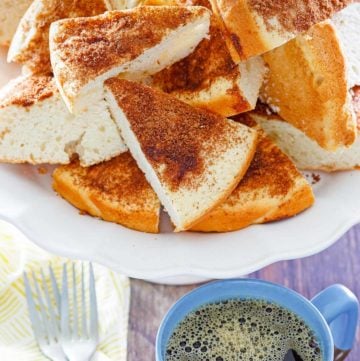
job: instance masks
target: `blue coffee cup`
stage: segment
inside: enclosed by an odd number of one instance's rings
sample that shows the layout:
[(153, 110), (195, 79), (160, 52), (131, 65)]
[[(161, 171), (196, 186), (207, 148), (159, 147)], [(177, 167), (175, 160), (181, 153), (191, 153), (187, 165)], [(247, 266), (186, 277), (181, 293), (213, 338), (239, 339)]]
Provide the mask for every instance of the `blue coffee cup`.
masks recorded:
[(323, 291), (310, 301), (291, 289), (273, 283), (251, 279), (238, 279), (213, 282), (200, 287), (181, 298), (169, 311), (163, 320), (158, 332), (156, 342), (156, 361), (165, 361), (166, 346), (176, 326), (191, 312), (206, 304), (232, 299), (252, 299), (268, 301), (279, 305), (293, 312), (305, 321), (315, 334), (320, 343), (324, 361), (333, 361), (336, 353), (337, 360), (343, 359), (351, 349), (355, 340), (358, 321), (359, 303), (355, 295), (348, 289), (341, 285), (333, 285)]

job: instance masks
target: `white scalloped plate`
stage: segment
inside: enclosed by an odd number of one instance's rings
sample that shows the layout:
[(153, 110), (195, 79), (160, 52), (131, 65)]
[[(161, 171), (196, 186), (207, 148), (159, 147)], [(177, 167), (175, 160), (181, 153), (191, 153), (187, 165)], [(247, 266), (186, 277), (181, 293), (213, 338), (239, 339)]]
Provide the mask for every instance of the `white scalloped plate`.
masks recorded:
[[(51, 174), (40, 175), (36, 167), (25, 165), (0, 165), (0, 217), (18, 227), (27, 237), (40, 246), (54, 253), (68, 257), (95, 261), (135, 278), (175, 284), (195, 282), (205, 278), (225, 278), (240, 277), (277, 261), (305, 257), (321, 251), (333, 244), (338, 238), (360, 220), (360, 172), (343, 172), (330, 175), (321, 174), (321, 181), (314, 186), (317, 201), (314, 207), (300, 215), (291, 219), (265, 225), (254, 226), (237, 232), (223, 234), (173, 233), (167, 232), (157, 235), (152, 235), (133, 231), (120, 226), (86, 216), (81, 216), (78, 211), (64, 201), (51, 190)], [(0, 63), (0, 83), (11, 74), (5, 63)]]

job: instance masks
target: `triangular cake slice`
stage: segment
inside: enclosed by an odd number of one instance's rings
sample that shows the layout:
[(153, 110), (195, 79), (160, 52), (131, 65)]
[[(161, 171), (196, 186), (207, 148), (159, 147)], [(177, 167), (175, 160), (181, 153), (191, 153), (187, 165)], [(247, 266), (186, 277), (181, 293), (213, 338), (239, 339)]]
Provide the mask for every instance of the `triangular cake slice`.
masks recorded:
[(314, 202), (314, 196), (310, 185), (293, 163), (271, 140), (264, 132), (248, 115), (237, 118), (257, 129), (259, 134), (259, 140), (256, 152), (250, 167), (242, 180), (227, 200), (217, 207), (199, 223), (192, 227), (193, 231), (210, 232), (225, 232), (238, 230), (254, 224), (258, 224), (287, 218), (295, 215), (310, 207)]
[[(255, 57), (245, 62), (239, 63), (239, 59), (234, 56), (235, 51), (229, 46), (230, 40), (221, 20), (216, 14), (212, 14), (209, 37), (202, 40), (193, 53), (171, 66), (154, 75), (151, 79), (151, 85), (175, 96), (179, 99), (192, 105), (210, 110), (227, 117), (254, 109), (265, 72), (265, 67), (261, 57)], [(212, 10), (210, 2), (206, 0), (176, 0), (179, 7), (185, 4), (197, 5), (201, 4)], [(147, 0), (146, 3), (158, 3), (160, 0)], [(165, 0), (164, 3), (175, 2), (174, 0)]]
[(360, 33), (360, 3), (354, 3), (344, 10), (339, 12), (333, 20), (316, 25), (307, 32), (284, 45), (264, 55), (264, 59), (269, 69), (261, 93), (261, 99), (271, 107), (272, 111), (315, 141), (321, 147), (329, 151), (334, 151), (351, 145), (355, 142), (357, 135), (355, 110), (352, 101), (351, 92), (356, 85), (360, 85), (360, 65), (357, 41)]
[[(269, 110), (266, 114), (262, 107), (248, 114), (259, 123), (268, 135), (277, 145), (281, 150), (289, 156), (299, 169), (332, 172), (346, 170), (360, 169), (360, 138), (359, 129), (356, 141), (349, 147), (342, 147), (334, 151), (329, 151), (321, 147), (313, 140), (300, 130), (284, 120), (278, 114), (273, 114)], [(360, 88), (359, 91), (358, 105), (360, 105)], [(358, 116), (358, 122), (360, 122), (360, 113)]]
[(81, 167), (77, 161), (65, 166), (61, 166), (54, 171), (53, 178), (53, 186), (55, 191), (75, 207), (91, 215), (107, 221), (114, 222), (135, 230), (152, 233), (159, 233), (160, 202), (146, 180), (144, 175), (137, 166), (130, 154), (126, 152), (111, 160), (91, 167), (85, 168)]
[(122, 74), (127, 77), (141, 78), (158, 72), (190, 54), (202, 39), (207, 36), (209, 30), (210, 16), (210, 11), (203, 7), (149, 6), (142, 6), (131, 10), (109, 12), (95, 17), (61, 20), (52, 24), (50, 31), (50, 41), (51, 61), (55, 77), (59, 88), (70, 110), (75, 112), (87, 105), (87, 94), (96, 88), (102, 87), (104, 80)]
[(105, 82), (106, 95), (112, 114), (130, 151), (152, 186), (176, 227), (176, 231), (186, 230), (198, 222), (210, 211), (230, 195), (245, 173), (253, 157), (256, 148), (257, 132), (243, 125), (227, 119), (206, 110), (194, 108), (165, 93), (140, 84), (117, 78), (113, 78)]
[(59, 164), (68, 164), (75, 155), (79, 157), (82, 165), (87, 166), (107, 160), (125, 151), (126, 147), (121, 139), (118, 129), (112, 120), (105, 100), (96, 103), (90, 99), (88, 109), (81, 112), (76, 116), (69, 113), (58, 91), (52, 75), (31, 75), (33, 76), (20, 77), (10, 83), (0, 91), (0, 162), (40, 164), (44, 163)]
[(34, 0), (22, 18), (18, 26), (10, 47), (8, 54), (8, 62), (16, 62), (25, 65), (27, 69), (34, 73), (51, 71), (49, 48), (49, 31), (51, 23), (61, 19), (81, 17), (98, 15), (113, 9), (108, 0), (93, 0), (90, 2), (87, 0)]

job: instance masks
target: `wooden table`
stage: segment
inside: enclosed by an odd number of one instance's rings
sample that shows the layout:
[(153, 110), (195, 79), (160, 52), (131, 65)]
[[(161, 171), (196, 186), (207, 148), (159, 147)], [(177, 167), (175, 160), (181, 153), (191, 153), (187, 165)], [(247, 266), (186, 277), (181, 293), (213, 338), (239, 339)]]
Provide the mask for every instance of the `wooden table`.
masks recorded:
[[(277, 263), (249, 276), (279, 283), (291, 288), (310, 298), (329, 285), (336, 283), (342, 283), (351, 289), (360, 299), (360, 225), (352, 229), (333, 246), (327, 250), (317, 255), (300, 260)], [(162, 319), (169, 307), (180, 297), (197, 286), (173, 287), (156, 285), (140, 281), (132, 280), (132, 299), (130, 317), (128, 355), (128, 361), (155, 361), (154, 350), (154, 344), (157, 330)], [(348, 361), (360, 361), (360, 330), (359, 330), (355, 347), (349, 357)]]

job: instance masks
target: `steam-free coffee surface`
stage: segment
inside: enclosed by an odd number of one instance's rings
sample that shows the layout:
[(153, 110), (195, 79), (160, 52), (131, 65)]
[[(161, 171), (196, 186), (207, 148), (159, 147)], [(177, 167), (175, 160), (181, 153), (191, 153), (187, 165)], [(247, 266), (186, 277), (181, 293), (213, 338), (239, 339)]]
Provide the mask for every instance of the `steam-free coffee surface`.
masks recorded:
[(300, 361), (323, 361), (322, 354), (317, 340), (313, 332), (305, 322), (292, 312), (280, 306), (257, 300), (230, 300), (204, 306), (191, 313), (179, 324), (170, 338), (166, 350), (166, 361), (282, 361), (286, 359)]

